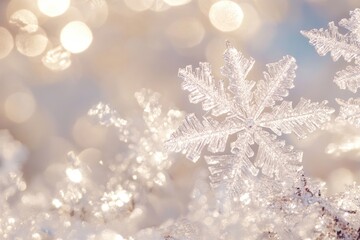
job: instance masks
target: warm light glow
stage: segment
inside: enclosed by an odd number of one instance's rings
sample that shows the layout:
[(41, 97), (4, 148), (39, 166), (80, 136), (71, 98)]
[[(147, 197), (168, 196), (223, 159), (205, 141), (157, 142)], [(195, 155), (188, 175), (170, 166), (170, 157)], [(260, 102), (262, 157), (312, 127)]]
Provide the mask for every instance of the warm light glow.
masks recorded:
[(14, 41), (12, 36), (10, 32), (6, 29), (2, 27), (0, 27), (0, 59), (2, 59), (6, 57), (12, 50), (14, 46)]
[(237, 3), (228, 0), (224, 0), (214, 3), (211, 7), (209, 13), (209, 18), (213, 26), (219, 30), (225, 32), (233, 31), (239, 28), (243, 20), (244, 16), (243, 12), (241, 8)]
[(51, 70), (56, 71), (61, 71), (67, 69), (71, 64), (71, 53), (70, 53), (62, 48), (62, 46), (58, 46), (58, 47), (49, 50), (42, 59), (42, 64), (43, 62), (44, 66)]
[(108, 212), (110, 209), (110, 207), (108, 203), (103, 203), (101, 206), (101, 210), (104, 212)]
[(67, 168), (66, 170), (66, 174), (70, 181), (74, 182), (75, 183), (80, 183), (82, 180), (82, 174), (80, 170), (79, 169)]
[(360, 137), (356, 136), (348, 136), (346, 139), (338, 144), (334, 143), (329, 144), (325, 150), (326, 153), (331, 154), (339, 155), (342, 153), (344, 153), (360, 149)]
[(128, 8), (129, 8), (134, 11), (139, 11), (137, 12), (148, 10), (152, 5), (154, 1), (155, 0), (124, 0), (124, 2)]
[(352, 172), (349, 169), (345, 168), (340, 168), (333, 171), (329, 174), (328, 180), (329, 186), (329, 190), (333, 192), (333, 193), (337, 193), (345, 190), (345, 186), (348, 185), (352, 184), (354, 181), (354, 176)]
[(38, 29), (38, 20), (35, 14), (30, 11), (25, 9), (21, 9), (13, 13), (10, 18), (9, 23), (14, 25), (18, 27), (21, 30), (30, 33), (36, 32)]
[(166, 177), (165, 174), (164, 174), (160, 172), (158, 173), (157, 174), (153, 181), (160, 186), (163, 186), (164, 185), (166, 181)]
[(199, 44), (203, 39), (205, 35), (205, 30), (200, 21), (195, 18), (183, 18), (185, 19), (180, 19), (173, 23), (169, 25), (169, 26), (166, 32), (172, 43), (175, 47), (182, 48), (188, 48), (193, 47)]
[(30, 93), (24, 92), (16, 92), (11, 95), (6, 99), (4, 107), (7, 118), (14, 122), (19, 123), (26, 122), (33, 114), (34, 113), (36, 108), (36, 104), (34, 99)]
[(62, 206), (62, 202), (58, 199), (54, 198), (52, 201), (52, 205), (53, 204), (55, 208), (60, 208)]
[(102, 199), (100, 200), (104, 201), (104, 202), (101, 207), (102, 211), (104, 211), (105, 212), (110, 210), (110, 208), (117, 207), (122, 207), (131, 200), (132, 194), (124, 190), (120, 189), (115, 192), (104, 193), (104, 195)]
[(46, 48), (48, 43), (48, 39), (45, 32), (40, 28), (39, 27), (38, 31), (32, 33), (24, 32), (20, 32), (16, 35), (15, 40), (16, 47), (19, 52), (24, 55), (30, 57), (34, 57), (38, 56), (43, 53)]
[(164, 0), (164, 2), (171, 6), (178, 6), (187, 4), (188, 3), (192, 1), (190, 0)]
[(125, 203), (129, 202), (131, 198), (131, 194), (124, 190), (121, 190), (117, 192), (117, 196), (119, 199), (120, 200), (124, 203)]
[(83, 21), (85, 21), (89, 26), (98, 28), (99, 27), (103, 25), (106, 21), (108, 17), (109, 13), (109, 7), (106, 1), (107, 0), (92, 0), (88, 5), (82, 12), (83, 17), (84, 17)]
[(50, 17), (55, 17), (61, 15), (67, 11), (70, 5), (70, 0), (38, 0), (37, 3), (39, 10), (44, 14)]
[(114, 240), (124, 240), (124, 238), (120, 235), (110, 230), (104, 230), (101, 234), (99, 239)]
[(72, 135), (76, 143), (80, 146), (85, 147), (83, 148), (92, 147), (96, 147), (101, 146), (105, 143), (107, 129), (97, 124), (96, 124), (90, 119), (86, 117), (81, 117), (79, 118), (78, 118), (73, 126)]
[(93, 36), (91, 31), (89, 27), (84, 23), (80, 21), (75, 21), (68, 23), (61, 31), (61, 33), (60, 37), (61, 43), (65, 49), (72, 53), (79, 53), (85, 51), (90, 45), (93, 39)]

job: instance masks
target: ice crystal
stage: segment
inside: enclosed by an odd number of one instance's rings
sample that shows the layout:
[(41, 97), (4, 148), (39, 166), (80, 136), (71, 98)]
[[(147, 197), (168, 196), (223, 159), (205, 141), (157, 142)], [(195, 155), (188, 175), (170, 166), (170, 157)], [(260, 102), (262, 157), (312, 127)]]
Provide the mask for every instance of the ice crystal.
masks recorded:
[[(201, 152), (206, 145), (209, 152), (214, 153), (223, 152), (227, 145), (227, 141), (230, 136), (236, 134), (236, 140), (231, 142), (231, 155), (213, 155), (205, 157), (211, 174), (213, 188), (225, 189), (234, 195), (239, 193), (241, 179), (244, 174), (257, 175), (260, 168), (264, 175), (278, 179), (291, 175), (299, 171), (302, 153), (294, 150), (292, 146), (287, 146), (284, 141), (277, 139), (277, 135), (293, 133), (300, 138), (305, 138), (308, 133), (312, 132), (330, 119), (333, 109), (326, 106), (326, 101), (319, 103), (303, 99), (294, 107), (291, 102), (283, 101), (284, 97), (288, 96), (288, 90), (294, 87), (293, 82), (297, 66), (293, 57), (285, 56), (280, 61), (266, 65), (268, 70), (264, 74), (264, 79), (256, 83), (246, 78), (255, 61), (251, 58), (247, 58), (228, 43), (224, 56), (225, 64), (221, 71), (222, 75), (227, 78), (229, 82), (217, 81), (213, 78), (209, 63), (200, 63), (200, 67), (193, 70), (191, 66), (179, 70), (179, 77), (183, 79), (182, 88), (189, 92), (189, 99), (191, 103), (202, 103), (202, 109), (208, 113), (200, 120), (193, 114), (188, 115), (183, 123), (166, 143), (167, 148), (172, 151), (186, 153), (187, 158), (195, 162), (199, 159)], [(255, 144), (259, 146), (254, 162), (250, 159), (256, 154), (251, 146)]]
[(254, 181), (254, 185), (241, 195), (244, 200), (236, 210), (223, 212), (217, 208), (205, 177), (200, 174), (189, 207), (189, 211), (187, 215), (176, 220), (165, 223), (160, 227), (142, 230), (131, 239), (157, 239), (161, 240), (178, 239), (220, 239), (235, 240), (243, 237), (254, 240), (265, 239), (359, 239), (359, 200), (358, 195), (359, 187), (351, 186), (347, 192), (331, 197), (326, 197), (324, 184), (310, 179), (300, 173), (295, 180), (295, 185), (289, 188), (285, 187), (276, 189), (268, 185), (268, 179)]
[[(128, 121), (120, 117), (119, 113), (108, 105), (101, 103), (89, 110), (89, 115), (94, 116), (98, 119), (100, 124), (108, 127), (111, 126), (116, 128), (119, 132), (119, 139), (129, 144), (128, 145), (130, 150), (129, 156), (136, 157), (136, 162), (141, 165), (143, 170), (148, 169), (155, 169), (162, 170), (167, 168), (172, 164), (168, 156), (167, 152), (163, 147), (163, 143), (178, 126), (184, 115), (180, 111), (173, 109), (164, 112), (163, 108), (159, 103), (160, 94), (147, 90), (143, 89), (135, 94), (135, 97), (138, 103), (143, 110), (142, 119), (145, 126), (140, 126), (130, 121)], [(151, 177), (146, 177), (147, 175), (143, 173), (139, 173), (139, 178), (154, 179)]]
[(63, 181), (57, 184), (59, 189), (52, 200), (52, 204), (59, 214), (73, 220), (74, 219), (91, 223), (97, 222), (120, 221), (120, 219), (135, 218), (136, 214), (147, 204), (154, 187), (165, 188), (170, 180), (166, 170), (172, 165), (173, 160), (163, 148), (163, 141), (176, 129), (183, 118), (181, 112), (171, 109), (165, 112), (159, 102), (159, 94), (144, 89), (134, 94), (142, 110), (143, 121), (128, 121), (122, 118), (118, 112), (106, 104), (100, 103), (89, 110), (88, 114), (97, 120), (101, 125), (116, 129), (120, 140), (119, 145), (125, 145), (121, 153), (110, 159), (103, 159), (101, 154), (93, 150), (85, 150), (79, 154), (69, 152), (67, 166), (63, 169), (65, 177)]
[(54, 48), (49, 50), (48, 50), (42, 59), (42, 63), (48, 68), (53, 71), (62, 71), (68, 68), (71, 64), (71, 53), (67, 51), (61, 46), (58, 46)]
[(360, 126), (360, 99), (355, 99), (351, 98), (346, 101), (345, 101), (341, 99), (336, 99), (338, 103), (340, 106), (340, 112), (338, 117), (337, 118), (338, 121), (345, 121), (354, 126), (359, 128)]
[(339, 33), (338, 28), (333, 22), (330, 22), (328, 29), (315, 29), (308, 31), (302, 31), (301, 33), (305, 36), (310, 39), (310, 43), (315, 47), (319, 55), (323, 56), (330, 53), (334, 61), (336, 61), (341, 57), (343, 57), (345, 61), (350, 62), (354, 59), (356, 66), (347, 66), (344, 70), (337, 72), (334, 81), (341, 89), (348, 89), (355, 93), (360, 86), (360, 13), (360, 9), (356, 9), (350, 12), (350, 19), (342, 19), (338, 24), (349, 31), (345, 34)]

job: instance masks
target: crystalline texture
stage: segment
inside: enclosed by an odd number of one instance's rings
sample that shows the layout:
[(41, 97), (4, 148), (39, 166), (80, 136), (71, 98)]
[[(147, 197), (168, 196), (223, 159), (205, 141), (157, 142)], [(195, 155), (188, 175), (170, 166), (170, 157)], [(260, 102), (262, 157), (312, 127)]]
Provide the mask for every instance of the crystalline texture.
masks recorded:
[(340, 106), (340, 112), (338, 118), (337, 116), (337, 120), (344, 121), (348, 122), (354, 126), (359, 128), (360, 126), (360, 99), (355, 99), (351, 98), (346, 101), (345, 101), (341, 99), (336, 99), (336, 100)]
[(65, 50), (61, 45), (57, 47), (49, 50), (42, 59), (42, 61), (44, 65), (45, 66), (51, 70), (56, 71), (61, 71), (67, 69), (71, 64), (71, 53)]
[(360, 8), (350, 12), (350, 19), (342, 19), (338, 24), (349, 31), (345, 34), (339, 33), (338, 29), (333, 22), (329, 22), (329, 29), (313, 29), (309, 31), (304, 31), (300, 32), (306, 37), (309, 38), (309, 42), (314, 46), (319, 55), (323, 56), (330, 52), (331, 56), (335, 62), (341, 57), (343, 57), (345, 61), (349, 62), (355, 59), (356, 66), (349, 66), (344, 70), (337, 72), (334, 81), (341, 89), (348, 89), (355, 93), (360, 86), (360, 70), (359, 66), (360, 60)]
[[(257, 175), (260, 168), (264, 175), (278, 179), (299, 171), (302, 154), (293, 150), (293, 146), (287, 146), (284, 142), (276, 139), (276, 135), (294, 133), (300, 138), (306, 137), (307, 133), (312, 132), (330, 119), (333, 109), (326, 106), (326, 101), (319, 103), (313, 103), (308, 100), (302, 99), (294, 109), (291, 102), (286, 102), (282, 99), (288, 95), (288, 90), (294, 87), (293, 81), (295, 77), (296, 64), (294, 58), (290, 56), (283, 57), (280, 61), (266, 65), (268, 70), (264, 74), (264, 79), (257, 82), (247, 80), (247, 76), (254, 63), (254, 59), (247, 59), (227, 42), (227, 48), (224, 54), (225, 65), (221, 70), (222, 75), (227, 78), (229, 82), (215, 80), (211, 73), (210, 65), (206, 63), (200, 63), (200, 67), (193, 70), (191, 66), (179, 70), (179, 75), (183, 82), (182, 86), (184, 90), (189, 91), (189, 98), (191, 103), (201, 103), (203, 110), (208, 113), (199, 120), (193, 113), (187, 116), (184, 122), (166, 143), (167, 150), (186, 153), (187, 158), (195, 162), (199, 159), (202, 151), (207, 146), (208, 151), (212, 153), (224, 152), (229, 136), (236, 134), (236, 138), (230, 145), (232, 155), (217, 155), (205, 157), (211, 174), (212, 187), (232, 194), (239, 194), (243, 176)], [(254, 143), (259, 146), (254, 162), (250, 159), (255, 155), (251, 147)], [(276, 105), (278, 101), (283, 101), (280, 105)], [(269, 130), (277, 134), (271, 134)]]

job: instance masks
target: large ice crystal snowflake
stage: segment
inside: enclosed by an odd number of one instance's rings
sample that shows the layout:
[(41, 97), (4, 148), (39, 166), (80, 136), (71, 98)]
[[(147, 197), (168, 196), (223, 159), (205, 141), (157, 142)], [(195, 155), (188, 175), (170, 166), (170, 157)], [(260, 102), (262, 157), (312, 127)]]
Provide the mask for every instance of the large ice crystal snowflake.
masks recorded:
[[(209, 63), (200, 63), (200, 67), (193, 70), (191, 66), (179, 70), (179, 76), (183, 79), (182, 88), (190, 92), (189, 99), (191, 103), (202, 103), (202, 108), (207, 112), (201, 121), (193, 114), (188, 115), (183, 123), (165, 144), (170, 151), (184, 152), (189, 159), (196, 162), (199, 158), (204, 147), (208, 145), (207, 149), (212, 153), (225, 152), (228, 137), (236, 133), (236, 140), (231, 142), (231, 155), (214, 155), (205, 157), (211, 174), (212, 186), (217, 189), (225, 190), (233, 194), (239, 193), (242, 176), (249, 173), (256, 176), (260, 168), (264, 175), (278, 179), (282, 179), (295, 173), (301, 168), (299, 164), (302, 159), (302, 153), (294, 150), (292, 146), (287, 146), (284, 141), (277, 139), (277, 135), (293, 133), (300, 138), (306, 137), (307, 133), (312, 132), (330, 119), (330, 115), (334, 110), (326, 106), (326, 101), (319, 103), (303, 99), (293, 108), (291, 102), (283, 101), (284, 97), (288, 96), (288, 90), (294, 87), (293, 82), (297, 66), (293, 57), (285, 56), (280, 61), (266, 65), (268, 71), (263, 74), (265, 79), (258, 82), (246, 79), (248, 74), (255, 62), (252, 58), (246, 58), (227, 42), (227, 48), (224, 54), (225, 65), (221, 69), (221, 74), (229, 80), (227, 85), (224, 80), (217, 81), (212, 77)], [(254, 162), (250, 160), (256, 154), (251, 146), (255, 144), (259, 145)]]

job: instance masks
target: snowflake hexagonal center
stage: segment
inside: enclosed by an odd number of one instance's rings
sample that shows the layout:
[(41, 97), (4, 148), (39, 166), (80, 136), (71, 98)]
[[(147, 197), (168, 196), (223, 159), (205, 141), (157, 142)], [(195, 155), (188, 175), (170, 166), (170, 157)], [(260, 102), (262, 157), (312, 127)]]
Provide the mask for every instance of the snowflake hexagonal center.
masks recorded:
[(255, 120), (251, 118), (249, 118), (245, 120), (245, 125), (247, 129), (253, 129), (256, 125)]

